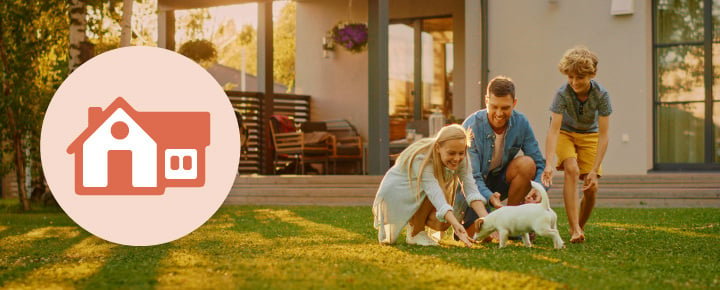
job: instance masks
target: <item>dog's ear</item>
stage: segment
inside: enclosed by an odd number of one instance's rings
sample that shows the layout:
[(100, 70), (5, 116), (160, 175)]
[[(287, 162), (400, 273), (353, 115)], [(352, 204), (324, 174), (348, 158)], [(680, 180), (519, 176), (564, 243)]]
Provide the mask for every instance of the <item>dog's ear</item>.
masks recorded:
[(481, 231), (483, 223), (484, 223), (484, 218), (478, 218), (474, 223), (475, 228), (477, 232)]

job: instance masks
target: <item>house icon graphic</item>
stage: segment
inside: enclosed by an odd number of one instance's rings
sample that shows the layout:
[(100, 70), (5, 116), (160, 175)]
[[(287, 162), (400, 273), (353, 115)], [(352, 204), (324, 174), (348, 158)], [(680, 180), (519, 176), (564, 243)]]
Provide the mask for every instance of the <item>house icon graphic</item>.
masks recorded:
[(162, 195), (167, 187), (200, 187), (205, 185), (205, 152), (210, 143), (210, 112), (137, 112), (123, 97), (117, 97), (104, 111), (99, 107), (89, 107), (88, 112), (88, 127), (67, 147), (67, 153), (75, 156), (75, 190), (77, 195)]

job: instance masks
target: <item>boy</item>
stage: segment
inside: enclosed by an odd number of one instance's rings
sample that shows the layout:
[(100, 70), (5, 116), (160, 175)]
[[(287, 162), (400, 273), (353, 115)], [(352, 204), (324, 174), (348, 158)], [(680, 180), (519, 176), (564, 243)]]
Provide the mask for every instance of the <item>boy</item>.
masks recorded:
[[(552, 114), (550, 128), (547, 134), (545, 154), (547, 158), (545, 169), (542, 174), (542, 182), (546, 187), (552, 184), (554, 152), (558, 155), (557, 170), (564, 170), (564, 185), (563, 192), (565, 207), (570, 227), (571, 243), (581, 243), (585, 241), (584, 228), (594, 207), (598, 188), (598, 179), (602, 174), (601, 164), (608, 145), (609, 115), (613, 113), (608, 92), (594, 79), (597, 71), (598, 57), (585, 47), (577, 46), (565, 52), (558, 66), (560, 72), (569, 80), (559, 88), (550, 107)], [(583, 197), (578, 208), (577, 180), (583, 180)]]

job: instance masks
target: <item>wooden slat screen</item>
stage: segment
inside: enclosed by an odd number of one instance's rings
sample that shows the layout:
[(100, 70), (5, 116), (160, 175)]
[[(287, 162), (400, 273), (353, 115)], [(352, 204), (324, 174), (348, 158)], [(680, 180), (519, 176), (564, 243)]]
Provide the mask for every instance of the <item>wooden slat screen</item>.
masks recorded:
[[(229, 99), (234, 108), (239, 109), (243, 117), (243, 121), (248, 127), (249, 132), (248, 145), (248, 154), (240, 159), (239, 174), (261, 174), (265, 172), (272, 172), (272, 170), (264, 168), (265, 151), (270, 149), (265, 146), (270, 138), (267, 124), (262, 121), (269, 119), (263, 116), (264, 100), (264, 94), (257, 92), (248, 92), (226, 91)], [(310, 120), (310, 96), (304, 95), (278, 94), (274, 94), (274, 114), (280, 114), (293, 117), (296, 122), (304, 123)]]

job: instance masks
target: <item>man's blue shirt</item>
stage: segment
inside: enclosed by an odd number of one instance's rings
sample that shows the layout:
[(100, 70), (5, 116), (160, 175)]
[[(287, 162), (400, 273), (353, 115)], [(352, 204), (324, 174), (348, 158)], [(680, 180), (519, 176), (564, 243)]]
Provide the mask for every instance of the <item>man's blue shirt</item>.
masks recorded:
[[(490, 173), (489, 169), (493, 153), (496, 135), (489, 123), (486, 109), (475, 112), (471, 115), (463, 122), (462, 126), (472, 131), (472, 143), (468, 149), (468, 153), (473, 171), (473, 176), (481, 194), (488, 200), (493, 193), (486, 185), (485, 181)], [(535, 181), (541, 182), (541, 176), (545, 166), (545, 160), (539, 148), (537, 140), (529, 123), (525, 115), (514, 110), (508, 122), (508, 127), (506, 130), (503, 155), (501, 165), (494, 169), (492, 173), (498, 173), (509, 164), (520, 151), (534, 160), (536, 165), (536, 172)]]

